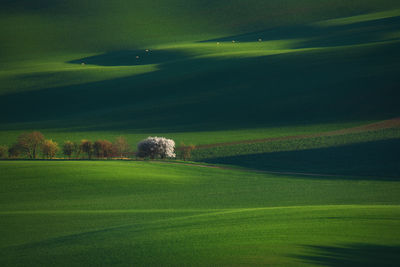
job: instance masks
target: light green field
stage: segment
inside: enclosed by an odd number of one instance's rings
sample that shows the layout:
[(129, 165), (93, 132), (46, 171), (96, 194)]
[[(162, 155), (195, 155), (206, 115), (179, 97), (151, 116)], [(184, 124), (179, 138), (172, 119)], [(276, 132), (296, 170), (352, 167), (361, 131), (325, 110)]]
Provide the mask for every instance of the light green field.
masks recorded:
[(106, 266), (113, 264), (118, 266), (181, 265), (207, 266), (214, 265), (232, 266), (253, 265), (307, 265), (354, 264), (377, 263), (381, 265), (398, 263), (400, 219), (400, 183), (396, 180), (382, 179), (378, 177), (365, 179), (346, 177), (318, 177), (274, 175), (162, 163), (140, 162), (112, 162), (108, 161), (86, 162), (34, 162), (21, 161), (17, 162), (0, 162), (2, 172), (0, 212), (1, 220), (1, 266), (32, 266), (55, 265), (60, 266), (91, 265)]

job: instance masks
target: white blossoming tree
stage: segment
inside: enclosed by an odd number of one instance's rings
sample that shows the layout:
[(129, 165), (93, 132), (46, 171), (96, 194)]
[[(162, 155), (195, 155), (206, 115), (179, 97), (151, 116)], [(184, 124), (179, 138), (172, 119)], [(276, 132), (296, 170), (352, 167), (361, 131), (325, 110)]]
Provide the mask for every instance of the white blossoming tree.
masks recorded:
[(174, 158), (176, 157), (175, 150), (175, 143), (172, 139), (168, 139), (163, 137), (149, 137), (145, 139), (138, 143), (137, 147), (138, 149), (137, 156), (142, 157), (142, 158), (149, 157), (153, 159), (157, 157), (164, 158)]

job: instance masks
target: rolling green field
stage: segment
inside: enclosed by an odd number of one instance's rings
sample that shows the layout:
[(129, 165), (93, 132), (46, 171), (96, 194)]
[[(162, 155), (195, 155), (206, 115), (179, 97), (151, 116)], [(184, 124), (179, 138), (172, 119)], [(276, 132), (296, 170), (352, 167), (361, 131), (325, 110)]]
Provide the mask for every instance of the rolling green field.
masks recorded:
[(0, 265), (5, 266), (86, 266), (90, 265), (103, 266), (115, 265), (128, 266), (170, 265), (175, 266), (189, 265), (193, 266), (320, 265), (334, 266), (374, 264), (392, 266), (399, 262), (400, 186), (398, 179), (341, 177), (264, 174), (238, 170), (230, 170), (171, 164), (160, 162), (60, 161), (54, 162), (10, 161), (0, 163), (2, 172), (0, 212), (1, 250)]
[(187, 143), (206, 144), (335, 130), (400, 116), (400, 109), (397, 103), (399, 78), (400, 4), (396, 1), (324, 1), (257, 1), (189, 1), (116, 1), (112, 5), (105, 1), (47, 1), (19, 1), (3, 1), (0, 22), (1, 27), (0, 102), (3, 111), (0, 117), (0, 143), (11, 144), (20, 132), (36, 129), (60, 143), (67, 139), (100, 138), (111, 139), (122, 134), (128, 137), (132, 144), (149, 135), (163, 135)]
[(196, 146), (190, 161), (86, 160), (64, 160), (60, 150), (55, 161), (0, 160), (0, 266), (334, 266), (398, 266), (400, 262), (400, 60), (400, 2), (396, 0), (143, 0), (37, 0), (2, 0), (0, 4), (0, 145), (11, 146), (22, 132), (39, 131), (55, 142), (108, 139), (125, 136), (132, 147), (147, 136), (162, 136)]

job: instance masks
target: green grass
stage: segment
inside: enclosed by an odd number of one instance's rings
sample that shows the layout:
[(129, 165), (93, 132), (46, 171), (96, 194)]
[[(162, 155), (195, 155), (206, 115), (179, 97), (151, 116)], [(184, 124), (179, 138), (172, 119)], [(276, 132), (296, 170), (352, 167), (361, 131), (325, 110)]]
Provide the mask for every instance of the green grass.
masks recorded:
[[(225, 170), (147, 162), (67, 161), (56, 162), (2, 161), (0, 167), (2, 172), (0, 201), (1, 231), (1, 266), (18, 265), (42, 266), (52, 264), (60, 266), (83, 265), (134, 265), (138, 266), (161, 265), (266, 265), (301, 265), (316, 264), (320, 261), (350, 260), (361, 265), (373, 257), (367, 252), (375, 247), (374, 262), (398, 262), (398, 234), (400, 215), (399, 203), (400, 183), (396, 180), (383, 180), (378, 176), (362, 180), (349, 177), (319, 177), (272, 175), (232, 170)], [(342, 252), (339, 256), (324, 259), (316, 256), (325, 251)]]
[(208, 148), (201, 148), (192, 152), (192, 159), (209, 163), (214, 163), (234, 165), (258, 170), (271, 171), (317, 173), (357, 175), (367, 176), (400, 177), (400, 160), (398, 153), (400, 148), (399, 137), (400, 132), (398, 128), (370, 131), (340, 135), (324, 136), (271, 141), (246, 144), (227, 145)]
[[(95, 7), (91, 1), (47, 4), (40, 8), (26, 2), (20, 6), (11, 2), (4, 2), (2, 12), (8, 14), (1, 17), (2, 49), (0, 72), (0, 104), (5, 111), (0, 118), (0, 143), (10, 144), (21, 131), (40, 130), (60, 143), (67, 139), (97, 138), (127, 135), (133, 144), (147, 135), (165, 135), (187, 143), (201, 144), (242, 140), (280, 135), (277, 131), (287, 131), (288, 135), (306, 132), (315, 132), (332, 127), (340, 128), (400, 116), (400, 110), (396, 102), (399, 64), (398, 7), (397, 1), (332, 1), (321, 6), (320, 1), (290, 1), (284, 4), (278, 1), (243, 3), (237, 0), (227, 5), (220, 2), (211, 7), (208, 1), (195, 1), (191, 5), (178, 1), (160, 1), (108, 4), (104, 1), (97, 1)], [(90, 14), (84, 16), (81, 10), (91, 10)], [(331, 23), (332, 19), (351, 23)], [(23, 29), (15, 30), (22, 24), (27, 25)], [(328, 24), (321, 28), (317, 22)]]
[(363, 22), (376, 20), (395, 17), (400, 15), (400, 11), (399, 9), (395, 9), (393, 10), (389, 10), (381, 12), (373, 13), (362, 15), (353, 16), (344, 18), (340, 18), (328, 20), (318, 23), (316, 25), (324, 27), (329, 26), (337, 26)]
[[(206, 158), (202, 160), (209, 163), (229, 164), (258, 170), (273, 171), (328, 174), (331, 175), (339, 174), (363, 176), (369, 177), (373, 176), (390, 177), (400, 178), (400, 161), (398, 155), (399, 145), (399, 139), (387, 139), (389, 140), (372, 141), (327, 147), (295, 149), (277, 152), (261, 152), (256, 150), (248, 154), (235, 151), (237, 156), (223, 156)], [(269, 147), (273, 147), (272, 143)]]
[[(83, 139), (95, 140), (102, 139), (114, 140), (118, 136), (124, 136), (128, 139), (130, 144), (135, 147), (138, 142), (149, 136), (163, 136), (174, 139), (178, 146), (183, 142), (186, 144), (205, 145), (204, 144), (229, 142), (276, 137), (280, 137), (293, 135), (312, 134), (327, 132), (354, 127), (370, 123), (368, 120), (364, 122), (334, 123), (308, 125), (288, 126), (240, 129), (208, 131), (197, 131), (175, 132), (164, 131), (157, 129), (131, 130), (127, 129), (121, 130), (110, 130), (84, 131), (80, 130), (74, 131), (74, 128), (61, 128), (56, 130), (52, 129), (41, 129), (46, 138), (52, 139), (61, 144), (67, 140), (78, 142)], [(16, 137), (26, 130), (11, 130), (7, 131), (2, 131), (1, 138), (3, 144), (10, 145), (16, 141)]]
[[(41, 90), (50, 86), (55, 87), (69, 86), (78, 85), (82, 83), (87, 83), (141, 74), (158, 70), (156, 66), (151, 64), (143, 66), (118, 66), (108, 67), (91, 65), (87, 66), (69, 64), (61, 60), (69, 60), (72, 57), (64, 57), (57, 60), (53, 59), (30, 61), (24, 62), (15, 66), (12, 64), (5, 70), (0, 71), (0, 79), (3, 84), (0, 95), (12, 94), (29, 91)], [(70, 55), (79, 58), (84, 55)]]
[(241, 144), (225, 145), (207, 148), (200, 148), (193, 152), (193, 157), (198, 160), (210, 158), (226, 157), (231, 156), (268, 153), (287, 151), (291, 151), (311, 149), (321, 148), (334, 147), (358, 143), (362, 143), (374, 141), (378, 141), (391, 139), (398, 140), (400, 137), (400, 128), (392, 128), (390, 129), (372, 131), (367, 131), (359, 133), (352, 133), (339, 135), (323, 136), (304, 138), (296, 138), (285, 140), (275, 140), (263, 142), (258, 142), (246, 144)]
[(0, 56), (8, 61), (15, 61), (15, 59), (36, 58), (46, 55), (55, 55), (66, 52), (96, 52), (136, 48), (150, 45), (183, 41), (197, 41), (229, 35), (258, 31), (284, 25), (300, 24), (385, 10), (400, 7), (396, 0), (384, 0), (352, 1), (336, 0), (327, 2), (323, 4), (317, 0), (297, 1), (291, 0), (284, 3), (278, 0), (267, 1), (252, 0), (245, 3), (238, 0), (230, 1), (228, 5), (225, 1), (212, 2), (205, 0), (195, 0), (188, 2), (177, 0), (152, 0), (129, 2), (121, 0), (114, 1), (111, 6), (107, 0), (96, 0), (57, 2), (42, 0), (33, 3), (23, 0), (16, 1), (2, 1), (0, 15), (1, 13), (0, 27), (1, 37)]
[[(198, 145), (329, 132), (399, 117), (400, 5), (397, 0), (318, 0), (220, 1), (194, 0), (108, 1), (102, 0), (36, 1), (3, 1), (0, 6), (0, 144), (12, 144), (19, 134), (26, 131), (38, 130), (61, 144), (66, 140), (109, 139), (124, 135), (133, 146), (144, 137), (156, 135)], [(400, 261), (399, 132), (397, 128), (337, 135), (200, 149), (193, 152), (193, 160), (229, 165), (224, 168), (211, 168), (163, 162), (119, 161), (0, 161), (0, 266), (160, 266), (252, 266), (279, 265), (288, 266), (317, 265), (334, 266), (397, 265)], [(273, 174), (268, 171), (304, 174)]]
[[(103, 81), (38, 90), (33, 87), (26, 91), (2, 96), (4, 109), (11, 111), (2, 120), (1, 126), (3, 143), (11, 141), (6, 139), (12, 132), (34, 129), (50, 132), (74, 132), (77, 136), (81, 132), (110, 132), (128, 134), (144, 133), (148, 135), (173, 133), (182, 134), (189, 132), (222, 132), (237, 132), (233, 134), (240, 135), (243, 130), (255, 133), (259, 128), (266, 136), (270, 135), (266, 128), (302, 127), (309, 128), (315, 126), (314, 133), (321, 124), (354, 125), (373, 120), (385, 119), (398, 116), (398, 107), (393, 100), (396, 93), (393, 86), (397, 79), (395, 63), (392, 67), (388, 66), (389, 50), (397, 54), (397, 44), (385, 44), (377, 50), (372, 47), (332, 50), (327, 47), (324, 51), (289, 53), (272, 57), (219, 59), (201, 58), (196, 57), (180, 62), (171, 63), (169, 67), (157, 67), (159, 71), (152, 71), (141, 75)], [(332, 70), (340, 67), (337, 80), (331, 84), (326, 82)], [(375, 65), (365, 65), (363, 56), (376, 53)], [(204, 138), (199, 140), (190, 137), (185, 139), (197, 144), (205, 143)], [(43, 82), (47, 81), (39, 75), (31, 79)], [(314, 77), (318, 77), (312, 84), (302, 83)], [(241, 70), (244, 65), (250, 70), (244, 74)], [(355, 76), (351, 69), (357, 68), (359, 74)], [(134, 90), (131, 86), (136, 84), (142, 90)], [(157, 98), (151, 98), (148, 93), (153, 91)], [(376, 76), (365, 77), (366, 74), (375, 72)], [(223, 137), (222, 139), (236, 141), (236, 138)], [(346, 59), (351, 53), (353, 58), (348, 63)], [(315, 58), (322, 60), (313, 67)], [(241, 139), (252, 139), (254, 133)], [(305, 72), (303, 64), (312, 68)], [(382, 66), (388, 67), (382, 72)], [(360, 93), (364, 97), (359, 101)], [(74, 83), (74, 79), (66, 81)], [(264, 75), (269, 72), (272, 76)], [(360, 82), (366, 86), (359, 86)]]

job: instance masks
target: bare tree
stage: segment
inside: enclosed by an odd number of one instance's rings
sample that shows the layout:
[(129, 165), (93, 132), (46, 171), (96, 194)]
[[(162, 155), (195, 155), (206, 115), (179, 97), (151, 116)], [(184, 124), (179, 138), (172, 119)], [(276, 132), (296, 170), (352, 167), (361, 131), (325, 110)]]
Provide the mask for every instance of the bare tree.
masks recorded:
[(184, 161), (189, 160), (191, 157), (191, 152), (195, 149), (195, 145), (192, 144), (186, 145), (183, 143), (182, 143), (180, 148), (182, 151), (182, 156)]
[(116, 155), (121, 158), (124, 157), (126, 157), (130, 151), (130, 147), (125, 137), (119, 136), (121, 137), (117, 137), (113, 143), (113, 147)]
[(23, 133), (19, 136), (17, 141), (18, 145), (22, 152), (24, 152), (29, 158), (33, 159), (37, 158), (38, 152), (40, 148), (40, 147), (44, 141), (44, 135), (37, 131), (33, 131), (35, 132), (27, 133)]
[(153, 159), (157, 157), (164, 158), (174, 158), (176, 157), (175, 150), (175, 143), (172, 139), (168, 139), (163, 137), (147, 137), (149, 138), (145, 139), (138, 143), (138, 151), (137, 156), (142, 157), (149, 157)]
[(51, 159), (55, 156), (59, 149), (58, 144), (55, 142), (51, 140), (45, 140), (42, 144), (41, 149), (42, 147), (42, 154), (47, 158)]

